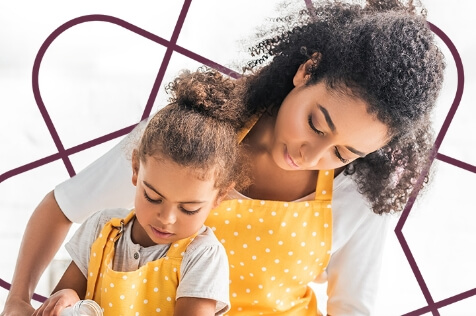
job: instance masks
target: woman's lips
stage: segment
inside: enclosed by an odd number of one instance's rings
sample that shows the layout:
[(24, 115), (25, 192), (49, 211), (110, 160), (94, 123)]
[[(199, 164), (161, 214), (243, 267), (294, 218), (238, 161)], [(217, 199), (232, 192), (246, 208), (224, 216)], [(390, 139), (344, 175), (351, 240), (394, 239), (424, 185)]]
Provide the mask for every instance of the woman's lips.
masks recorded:
[(151, 226), (152, 231), (154, 234), (155, 235), (160, 238), (165, 239), (169, 238), (175, 234), (168, 232), (164, 230), (157, 229)]
[(285, 160), (289, 166), (295, 169), (299, 169), (299, 165), (297, 165), (289, 154), (286, 147), (284, 154), (284, 158)]

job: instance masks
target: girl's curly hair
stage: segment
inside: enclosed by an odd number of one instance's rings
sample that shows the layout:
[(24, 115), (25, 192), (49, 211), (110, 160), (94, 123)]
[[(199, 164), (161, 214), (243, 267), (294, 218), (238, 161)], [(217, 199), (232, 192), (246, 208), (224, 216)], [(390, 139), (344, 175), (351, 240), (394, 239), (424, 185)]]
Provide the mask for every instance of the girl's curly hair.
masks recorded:
[(311, 59), (316, 61), (308, 71), (309, 77), (308, 86), (324, 81), (329, 88), (344, 91), (349, 87), (354, 96), (361, 98), (368, 103), (368, 111), (389, 127), (390, 140), (386, 146), (346, 166), (345, 175), (351, 175), (357, 184), (360, 192), (366, 196), (376, 214), (397, 212), (402, 210), (419, 176), (427, 165), (430, 151), (433, 145), (433, 134), (430, 117), (443, 82), (444, 58), (434, 40), (434, 36), (425, 19), (425, 10), (418, 11), (412, 1), (404, 4), (397, 0), (382, 1), (368, 0), (366, 6), (337, 2), (321, 2), (315, 5), (315, 9), (301, 11), (297, 14), (278, 19), (280, 25), (271, 30), (275, 35), (264, 39), (249, 49), (253, 58), (245, 68), (243, 101), (250, 113), (264, 107), (278, 109), (283, 99), (294, 88), (292, 79), (300, 65)]
[(244, 108), (238, 98), (234, 96), (235, 80), (226, 77), (217, 71), (203, 67), (194, 72), (184, 71), (165, 87), (170, 96), (169, 104), (156, 113), (145, 129), (136, 152), (142, 161), (148, 156), (158, 159), (167, 158), (182, 166), (193, 168), (199, 178), (207, 178), (212, 175), (215, 177), (215, 186), (222, 193), (234, 182), (236, 189), (241, 189), (249, 185), (248, 171), (245, 162), (244, 154), (236, 140), (236, 134), (246, 116), (243, 112)]

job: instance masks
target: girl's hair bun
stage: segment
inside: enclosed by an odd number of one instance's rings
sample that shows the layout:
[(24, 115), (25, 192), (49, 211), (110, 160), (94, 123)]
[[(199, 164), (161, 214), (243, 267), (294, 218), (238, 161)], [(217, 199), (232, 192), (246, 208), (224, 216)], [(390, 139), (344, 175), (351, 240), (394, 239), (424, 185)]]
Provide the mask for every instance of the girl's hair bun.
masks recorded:
[(218, 71), (205, 67), (201, 67), (194, 71), (184, 70), (171, 82), (167, 85), (166, 90), (171, 96), (169, 102), (194, 110), (206, 116), (235, 125), (239, 122), (243, 106), (238, 105), (239, 99), (235, 97), (235, 84), (234, 79), (226, 77)]

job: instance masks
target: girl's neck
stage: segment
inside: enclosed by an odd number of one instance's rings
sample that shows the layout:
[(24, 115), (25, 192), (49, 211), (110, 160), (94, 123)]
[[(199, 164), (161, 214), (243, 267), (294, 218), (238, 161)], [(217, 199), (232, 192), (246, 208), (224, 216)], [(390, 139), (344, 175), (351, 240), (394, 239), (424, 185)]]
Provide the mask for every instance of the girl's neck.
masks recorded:
[(131, 239), (134, 244), (137, 244), (145, 248), (148, 247), (156, 245), (156, 243), (152, 241), (135, 217), (134, 217), (132, 225), (131, 234)]

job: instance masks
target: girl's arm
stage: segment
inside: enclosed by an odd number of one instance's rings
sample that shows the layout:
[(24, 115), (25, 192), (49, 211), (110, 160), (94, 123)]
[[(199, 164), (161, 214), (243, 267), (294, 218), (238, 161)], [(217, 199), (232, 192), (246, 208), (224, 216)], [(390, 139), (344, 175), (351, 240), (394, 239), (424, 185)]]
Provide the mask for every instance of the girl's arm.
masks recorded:
[[(189, 314), (192, 315), (223, 315), (230, 309), (229, 288), (229, 265), (227, 256), (225, 250), (219, 241), (215, 237), (211, 228), (206, 227), (205, 231), (199, 234), (188, 247), (183, 257), (182, 263), (180, 268), (181, 280), (178, 286), (176, 295), (177, 299), (176, 304), (175, 315), (189, 315), (188, 309), (198, 308), (197, 313)], [(210, 306), (213, 308), (208, 312)], [(198, 312), (199, 310), (203, 310), (203, 312)], [(183, 313), (180, 311), (187, 311)]]
[(36, 208), (28, 222), (22, 241), (16, 265), (11, 287), (4, 309), (3, 315), (8, 316), (21, 315), (30, 315), (34, 310), (30, 302), (37, 284), (42, 274), (52, 259), (64, 240), (72, 224), (62, 212), (55, 199), (53, 192), (49, 192)]
[(38, 316), (57, 315), (65, 308), (73, 305), (78, 301), (84, 298), (87, 286), (87, 280), (74, 262), (73, 260), (66, 270), (52, 294), (40, 307), (32, 316)]
[(187, 297), (182, 297), (177, 300), (174, 311), (174, 316), (186, 315), (193, 316), (211, 316), (215, 315), (216, 301), (214, 300), (201, 298)]
[(61, 290), (68, 289), (73, 289), (78, 295), (79, 299), (85, 299), (85, 297), (87, 286), (87, 280), (84, 275), (75, 263), (76, 262), (72, 261), (66, 270), (62, 277), (53, 291), (52, 294), (54, 294)]

